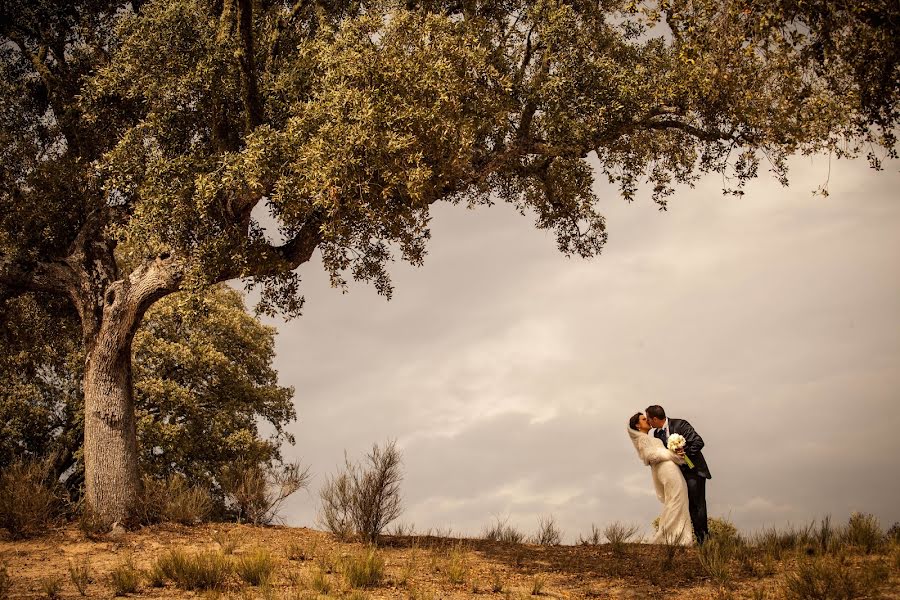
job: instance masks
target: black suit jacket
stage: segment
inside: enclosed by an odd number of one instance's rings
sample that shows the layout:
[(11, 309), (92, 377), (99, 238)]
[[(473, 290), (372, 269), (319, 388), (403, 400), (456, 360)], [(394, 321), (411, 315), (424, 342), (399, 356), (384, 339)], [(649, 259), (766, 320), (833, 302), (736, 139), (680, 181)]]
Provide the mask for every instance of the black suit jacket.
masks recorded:
[[(687, 465), (681, 465), (681, 469), (686, 473), (692, 473), (708, 479), (712, 478), (706, 461), (701, 451), (705, 444), (702, 438), (694, 429), (688, 421), (682, 419), (668, 418), (670, 434), (677, 433), (683, 436), (686, 442), (685, 447), (685, 453), (690, 458), (694, 465), (694, 469), (690, 469)], [(663, 436), (663, 430), (655, 430), (654, 436), (662, 440)]]

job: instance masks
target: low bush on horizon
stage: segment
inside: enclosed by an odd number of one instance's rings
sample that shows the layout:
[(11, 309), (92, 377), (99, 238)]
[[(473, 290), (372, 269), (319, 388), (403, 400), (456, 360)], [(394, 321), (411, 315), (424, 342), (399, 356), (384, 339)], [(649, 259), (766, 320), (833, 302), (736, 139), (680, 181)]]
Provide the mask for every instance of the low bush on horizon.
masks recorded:
[(592, 523), (591, 526), (591, 533), (586, 537), (579, 535), (578, 545), (588, 545), (597, 546), (601, 544), (603, 539), (603, 535), (600, 529), (596, 525)]
[(400, 484), (403, 478), (400, 452), (396, 446), (396, 441), (390, 440), (382, 448), (375, 444), (363, 463), (353, 463), (345, 456), (345, 468), (334, 476), (329, 476), (320, 492), (322, 505), (318, 520), (324, 528), (343, 541), (355, 533), (365, 542), (376, 543), (388, 525), (399, 517), (402, 511)]
[(532, 541), (536, 544), (544, 546), (551, 546), (560, 545), (562, 540), (562, 534), (556, 524), (554, 517), (551, 515), (548, 517), (541, 517), (539, 521), (539, 527), (537, 532)]
[(640, 528), (636, 525), (626, 525), (616, 521), (606, 526), (603, 531), (604, 536), (608, 542), (614, 554), (621, 554), (624, 550), (625, 544), (631, 542), (636, 536)]
[(237, 521), (259, 525), (271, 524), (279, 519), (279, 511), (284, 501), (294, 493), (308, 486), (310, 479), (309, 467), (302, 467), (298, 461), (279, 465), (259, 464), (249, 463), (233, 465), (223, 472), (222, 485), (228, 504), (237, 514)]
[(876, 517), (870, 514), (854, 512), (851, 516), (847, 526), (844, 532), (844, 539), (848, 544), (861, 550), (867, 554), (870, 554), (877, 550), (882, 548), (886, 540), (885, 536)]
[(503, 520), (495, 516), (495, 523), (485, 528), (482, 533), (481, 537), (486, 540), (517, 544), (522, 543), (525, 539), (525, 535), (508, 523), (508, 518)]

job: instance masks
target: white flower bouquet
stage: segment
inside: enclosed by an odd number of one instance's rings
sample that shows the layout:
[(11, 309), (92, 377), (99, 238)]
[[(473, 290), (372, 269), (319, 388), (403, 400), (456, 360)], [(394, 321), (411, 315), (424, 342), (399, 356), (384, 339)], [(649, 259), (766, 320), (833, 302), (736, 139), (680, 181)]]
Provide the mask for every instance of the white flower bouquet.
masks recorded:
[[(667, 445), (669, 450), (677, 453), (678, 450), (683, 449), (686, 444), (686, 440), (681, 434), (674, 433), (669, 436)], [(683, 457), (686, 463), (689, 468), (694, 468), (694, 465), (686, 453)]]

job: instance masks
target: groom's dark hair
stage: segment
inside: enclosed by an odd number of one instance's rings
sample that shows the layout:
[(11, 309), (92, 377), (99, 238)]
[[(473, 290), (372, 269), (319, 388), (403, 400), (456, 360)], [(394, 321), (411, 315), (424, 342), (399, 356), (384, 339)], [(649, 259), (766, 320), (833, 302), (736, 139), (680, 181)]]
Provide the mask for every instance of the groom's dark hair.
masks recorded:
[(630, 418), (629, 423), (629, 427), (634, 430), (638, 430), (637, 425), (639, 421), (639, 417), (643, 414), (639, 412), (637, 413), (636, 413)]
[(653, 418), (662, 419), (666, 419), (666, 415), (665, 411), (662, 406), (657, 405), (653, 405), (646, 408), (646, 413), (648, 417)]

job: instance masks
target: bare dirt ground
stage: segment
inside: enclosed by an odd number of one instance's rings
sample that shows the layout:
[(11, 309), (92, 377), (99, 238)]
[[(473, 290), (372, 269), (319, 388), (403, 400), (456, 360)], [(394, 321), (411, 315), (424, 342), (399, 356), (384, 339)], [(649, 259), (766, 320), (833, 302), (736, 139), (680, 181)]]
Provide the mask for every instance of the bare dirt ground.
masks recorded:
[[(138, 569), (146, 570), (169, 550), (219, 550), (223, 534), (234, 543), (233, 556), (238, 557), (259, 547), (268, 550), (276, 561), (275, 575), (268, 587), (251, 587), (232, 574), (227, 585), (218, 592), (187, 592), (169, 583), (163, 588), (151, 588), (145, 579), (132, 597), (170, 599), (195, 597), (285, 599), (322, 597), (311, 582), (315, 573), (324, 573), (332, 588), (329, 597), (380, 598), (428, 599), (449, 598), (553, 598), (666, 599), (783, 598), (782, 575), (795, 558), (778, 562), (772, 572), (762, 577), (745, 575), (735, 568), (726, 588), (711, 582), (693, 549), (680, 550), (670, 568), (664, 568), (664, 548), (630, 543), (621, 554), (614, 554), (608, 546), (543, 546), (416, 536), (386, 538), (378, 551), (385, 560), (385, 579), (376, 587), (353, 592), (338, 568), (341, 559), (363, 552), (362, 544), (339, 542), (326, 533), (303, 528), (253, 526), (230, 524), (207, 524), (190, 527), (168, 525), (149, 527), (127, 533), (118, 540), (89, 540), (77, 527), (67, 527), (36, 539), (20, 541), (0, 540), (0, 565), (5, 565), (11, 583), (8, 598), (47, 598), (48, 582), (58, 581), (60, 598), (81, 598), (69, 574), (69, 565), (88, 560), (92, 577), (86, 591), (90, 598), (113, 598), (109, 575), (116, 566), (130, 559)], [(900, 599), (900, 574), (892, 560), (890, 574), (883, 587), (882, 598)]]

